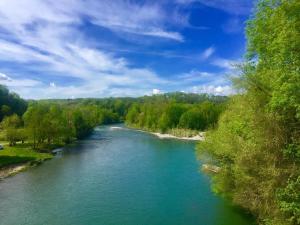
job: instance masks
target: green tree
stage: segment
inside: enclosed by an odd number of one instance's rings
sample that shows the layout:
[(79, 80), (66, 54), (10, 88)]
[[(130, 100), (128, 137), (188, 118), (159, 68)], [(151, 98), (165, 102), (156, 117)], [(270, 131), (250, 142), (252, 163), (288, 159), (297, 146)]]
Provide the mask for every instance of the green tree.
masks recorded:
[(22, 123), (22, 122), (19, 116), (15, 114), (13, 114), (13, 115), (5, 117), (2, 122), (2, 126), (5, 131), (6, 137), (6, 139), (9, 141), (9, 145), (12, 146), (16, 144), (16, 143), (20, 138), (20, 134), (18, 130), (21, 127)]
[(91, 132), (93, 127), (90, 125), (87, 119), (82, 112), (78, 109), (74, 111), (73, 116), (73, 123), (74, 125), (76, 138), (81, 139), (85, 137)]
[(1, 114), (3, 117), (8, 116), (11, 114), (11, 108), (7, 105), (2, 105), (1, 110)]
[(216, 130), (209, 132), (206, 136), (206, 141), (198, 145), (199, 158), (206, 152), (210, 153), (222, 168), (220, 172), (213, 177), (213, 190), (229, 198), (236, 204), (251, 211), (258, 219), (258, 223), (272, 225), (294, 225), (299, 224), (300, 213), (299, 208), (299, 186), (298, 178), (300, 174), (299, 153), (298, 154), (300, 139), (299, 133), (300, 81), (300, 2), (295, 0), (261, 0), (258, 4), (254, 17), (249, 21), (247, 29), (248, 45), (247, 61), (241, 67), (242, 76), (235, 80), (237, 86), (242, 90), (243, 94), (233, 97), (227, 109), (221, 117)]
[(15, 113), (16, 114), (21, 117), (26, 110), (27, 108), (27, 102), (23, 99), (19, 97), (16, 93), (9, 92), (9, 90), (4, 86), (0, 84), (0, 122), (4, 117)]
[(207, 125), (204, 117), (200, 109), (196, 108), (193, 108), (189, 110), (182, 114), (181, 118), (180, 116), (179, 127), (182, 128), (196, 130), (203, 130), (205, 129)]
[(183, 113), (187, 110), (187, 108), (186, 106), (181, 104), (178, 104), (174, 103), (176, 104), (171, 104), (166, 108), (165, 115), (166, 119), (165, 120), (166, 126), (169, 128), (173, 128), (178, 126), (180, 118)]
[(283, 188), (279, 189), (277, 193), (279, 206), (282, 211), (283, 211), (285, 215), (292, 224), (300, 224), (300, 195), (300, 176), (299, 176), (294, 179), (289, 179), (286, 186)]
[(47, 129), (48, 129), (45, 117), (48, 111), (48, 109), (47, 105), (43, 104), (37, 104), (37, 103), (29, 106), (27, 110), (23, 116), (24, 123), (27, 135), (28, 135), (33, 142), (33, 148), (36, 149), (44, 142), (47, 136)]

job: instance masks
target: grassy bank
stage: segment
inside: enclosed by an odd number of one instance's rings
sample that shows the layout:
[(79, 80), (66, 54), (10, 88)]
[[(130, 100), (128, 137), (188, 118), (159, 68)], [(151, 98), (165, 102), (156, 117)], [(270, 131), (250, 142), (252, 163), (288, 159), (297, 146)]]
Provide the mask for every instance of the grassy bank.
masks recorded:
[(27, 144), (18, 144), (14, 146), (8, 146), (6, 143), (4, 146), (4, 150), (0, 150), (0, 169), (8, 166), (13, 164), (17, 164), (29, 162), (40, 162), (45, 160), (50, 159), (54, 156), (53, 155), (48, 153), (41, 153), (36, 151), (32, 149), (31, 145)]

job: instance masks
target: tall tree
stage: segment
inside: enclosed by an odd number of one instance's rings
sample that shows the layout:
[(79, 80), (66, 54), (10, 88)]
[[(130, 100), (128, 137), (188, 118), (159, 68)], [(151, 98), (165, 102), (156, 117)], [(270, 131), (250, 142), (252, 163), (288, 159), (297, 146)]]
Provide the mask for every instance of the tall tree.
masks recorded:
[(251, 211), (258, 219), (259, 223), (271, 225), (293, 225), (300, 224), (300, 200), (299, 195), (300, 161), (300, 56), (300, 2), (296, 0), (261, 0), (258, 4), (254, 17), (248, 23), (247, 29), (248, 47), (247, 61), (241, 66), (242, 76), (236, 80), (237, 87), (241, 88), (245, 94), (234, 97), (219, 122), (217, 129), (208, 134), (205, 142), (199, 144), (198, 151), (200, 156), (205, 152), (212, 154), (222, 168), (220, 172), (213, 177), (213, 187), (215, 191), (228, 197), (235, 203)]
[(16, 93), (9, 92), (9, 90), (4, 86), (0, 84), (0, 121), (6, 116), (16, 113), (15, 114), (22, 116), (25, 111), (26, 111), (27, 107), (27, 102), (23, 99), (19, 97)]
[(6, 116), (1, 123), (6, 135), (6, 139), (9, 141), (9, 145), (11, 146), (15, 145), (18, 140), (23, 139), (20, 137), (21, 133), (20, 130), (19, 130), (22, 125), (22, 122), (20, 118), (17, 114), (14, 114), (10, 116)]

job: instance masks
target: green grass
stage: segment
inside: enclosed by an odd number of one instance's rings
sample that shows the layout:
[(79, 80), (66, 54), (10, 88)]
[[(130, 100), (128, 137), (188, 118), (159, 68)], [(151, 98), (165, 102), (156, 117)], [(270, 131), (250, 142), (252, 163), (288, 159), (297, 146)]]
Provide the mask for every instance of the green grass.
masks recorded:
[(29, 144), (18, 144), (15, 146), (10, 146), (6, 143), (1, 142), (0, 144), (4, 144), (4, 150), (0, 150), (0, 168), (8, 165), (13, 164), (27, 162), (36, 162), (43, 161), (47, 159), (50, 159), (54, 156), (48, 153), (40, 153), (34, 150), (33, 150)]

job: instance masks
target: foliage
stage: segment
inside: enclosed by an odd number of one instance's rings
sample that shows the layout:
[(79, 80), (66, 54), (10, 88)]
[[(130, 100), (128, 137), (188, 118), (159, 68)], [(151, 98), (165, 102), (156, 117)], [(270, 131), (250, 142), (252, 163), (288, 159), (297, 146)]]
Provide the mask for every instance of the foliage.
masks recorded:
[(3, 120), (1, 124), (3, 129), (5, 130), (6, 140), (10, 141), (9, 142), (10, 147), (11, 146), (15, 145), (18, 140), (22, 140), (23, 139), (22, 130), (19, 128), (22, 126), (22, 122), (20, 118), (17, 114), (14, 114), (10, 116), (6, 116)]
[[(152, 131), (166, 132), (170, 133), (172, 129), (176, 129), (180, 128), (183, 130), (204, 130), (209, 127), (213, 127), (217, 121), (219, 116), (224, 109), (225, 101), (219, 101), (213, 102), (219, 97), (211, 97), (212, 100), (208, 100), (204, 97), (204, 101), (195, 103), (177, 102), (173, 99), (164, 98), (170, 95), (162, 95), (160, 96), (155, 96), (155, 100), (150, 98), (141, 103), (136, 103), (132, 104), (128, 111), (126, 118), (126, 123), (130, 126)], [(181, 93), (180, 97), (187, 95)], [(182, 134), (186, 132), (178, 132)], [(221, 97), (219, 98), (223, 99), (225, 98)], [(191, 102), (189, 99), (187, 102)], [(182, 101), (181, 97), (180, 101)]]
[(4, 146), (4, 150), (0, 150), (0, 168), (11, 164), (21, 163), (28, 162), (42, 161), (47, 159), (51, 159), (53, 157), (51, 154), (45, 153), (39, 153), (33, 150), (29, 144), (18, 144), (12, 147), (8, 146)]
[(81, 139), (90, 133), (96, 125), (98, 125), (100, 120), (97, 108), (92, 106), (80, 107), (70, 106), (63, 106), (55, 104), (51, 104), (34, 102), (30, 104), (26, 112), (23, 117), (24, 121), (25, 129), (28, 135), (33, 142), (33, 148), (38, 148), (55, 143), (69, 143), (75, 138)]
[(278, 203), (280, 208), (285, 214), (289, 221), (293, 224), (300, 224), (300, 176), (296, 177), (298, 178), (293, 179), (289, 179), (286, 186), (283, 188), (279, 189), (277, 193), (278, 195)]
[(16, 93), (11, 93), (5, 86), (1, 85), (0, 86), (0, 121), (6, 116), (8, 116), (14, 114), (14, 113), (18, 115), (18, 116), (22, 116), (22, 115), (26, 110), (27, 106), (27, 102), (19, 97)]
[[(1, 94), (3, 101), (8, 98), (15, 99), (8, 102), (12, 103), (17, 102), (21, 106), (24, 102), (23, 111), (18, 111), (14, 104), (2, 105), (2, 114), (6, 116), (2, 124), (5, 135), (5, 139), (9, 141), (11, 145), (15, 145), (17, 141), (28, 142), (32, 143), (32, 148), (40, 150), (50, 150), (52, 145), (62, 145), (84, 137), (91, 133), (96, 125), (105, 124), (117, 123), (125, 120), (129, 124), (153, 130), (160, 130), (165, 132), (170, 129), (174, 129), (181, 128), (182, 130), (193, 129), (204, 129), (216, 122), (220, 110), (213, 110), (219, 107), (228, 98), (220, 96), (211, 96), (204, 94), (187, 94), (179, 92), (133, 98), (74, 99), (58, 100), (55, 99), (35, 101), (31, 100), (27, 102), (20, 98), (15, 94), (11, 94), (6, 88), (1, 86)], [(180, 120), (183, 114), (189, 110), (193, 111), (192, 107), (199, 108), (198, 111), (203, 111), (203, 124), (196, 126), (192, 122), (185, 119)], [(13, 124), (11, 120), (18, 119), (20, 123), (16, 128)], [(215, 111), (214, 116), (210, 115), (210, 110)], [(210, 106), (206, 110), (204, 105)], [(195, 114), (193, 120), (198, 117)], [(186, 114), (186, 118), (190, 114)], [(22, 115), (22, 118), (17, 117)], [(199, 106), (203, 103), (203, 106)]]
[(237, 86), (244, 92), (232, 98), (226, 110), (221, 117), (216, 130), (210, 131), (206, 136), (206, 141), (198, 144), (198, 154), (200, 158), (206, 153), (211, 154), (221, 167), (221, 172), (213, 176), (213, 189), (249, 211), (256, 215), (259, 223), (274, 225), (293, 225), (300, 224), (299, 196), (300, 156), (299, 151), (300, 137), (299, 133), (300, 127), (299, 111), (300, 107), (300, 15), (300, 2), (295, 0), (260, 0), (255, 15), (249, 22), (247, 27), (248, 45), (247, 61), (241, 67), (242, 76), (235, 80)]

